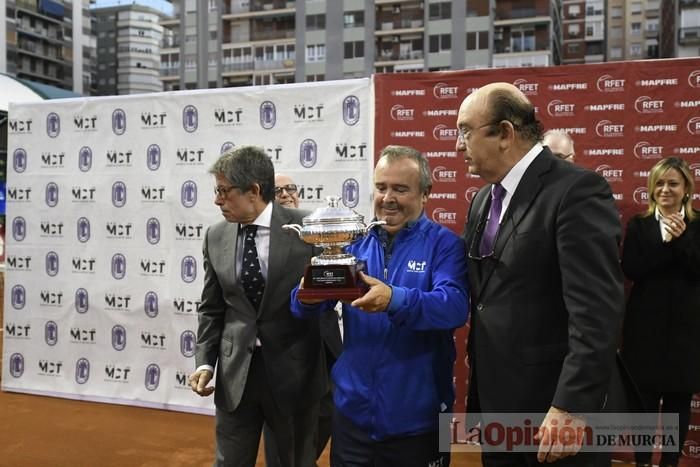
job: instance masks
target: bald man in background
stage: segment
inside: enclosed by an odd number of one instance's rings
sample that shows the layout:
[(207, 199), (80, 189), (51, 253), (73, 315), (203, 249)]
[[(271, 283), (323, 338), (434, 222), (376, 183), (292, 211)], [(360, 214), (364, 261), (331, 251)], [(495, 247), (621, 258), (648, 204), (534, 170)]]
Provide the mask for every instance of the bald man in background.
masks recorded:
[(275, 174), (275, 195), (277, 202), (283, 206), (290, 208), (298, 208), (299, 205), (298, 190), (297, 186), (290, 177), (284, 174)]
[(568, 162), (575, 163), (575, 152), (573, 140), (569, 134), (560, 130), (550, 130), (545, 132), (543, 138), (543, 145), (547, 146), (554, 155), (559, 158)]

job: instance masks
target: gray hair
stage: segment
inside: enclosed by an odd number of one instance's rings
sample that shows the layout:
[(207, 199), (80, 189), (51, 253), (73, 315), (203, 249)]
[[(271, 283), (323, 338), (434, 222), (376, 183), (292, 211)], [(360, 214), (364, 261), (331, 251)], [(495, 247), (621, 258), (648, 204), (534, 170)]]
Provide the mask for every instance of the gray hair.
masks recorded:
[(415, 161), (419, 168), (419, 179), (421, 192), (426, 194), (429, 193), (432, 187), (432, 181), (430, 168), (427, 159), (423, 156), (421, 152), (412, 147), (395, 145), (389, 145), (381, 150), (379, 162), (383, 159), (390, 163), (402, 159), (409, 159)]
[(275, 200), (274, 189), (274, 166), (262, 147), (250, 146), (239, 146), (223, 153), (209, 169), (209, 173), (216, 175), (222, 175), (234, 186), (245, 192), (249, 191), (254, 184), (260, 185), (261, 197), (265, 203)]

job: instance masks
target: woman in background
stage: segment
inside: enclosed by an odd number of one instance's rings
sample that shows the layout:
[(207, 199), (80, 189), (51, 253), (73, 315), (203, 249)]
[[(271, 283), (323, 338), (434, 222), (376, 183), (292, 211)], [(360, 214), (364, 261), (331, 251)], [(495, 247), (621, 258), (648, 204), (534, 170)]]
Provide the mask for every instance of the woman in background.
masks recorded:
[[(622, 266), (626, 276), (634, 281), (625, 316), (622, 355), (639, 387), (645, 410), (657, 412), (661, 400), (663, 413), (679, 413), (679, 445), (663, 450), (660, 466), (677, 466), (689, 424), (691, 399), (694, 392), (700, 391), (700, 213), (693, 209), (694, 178), (687, 163), (680, 158), (670, 157), (660, 161), (651, 169), (648, 179), (649, 208), (645, 213), (630, 219), (623, 248)], [(651, 452), (636, 452), (636, 466), (652, 466)]]

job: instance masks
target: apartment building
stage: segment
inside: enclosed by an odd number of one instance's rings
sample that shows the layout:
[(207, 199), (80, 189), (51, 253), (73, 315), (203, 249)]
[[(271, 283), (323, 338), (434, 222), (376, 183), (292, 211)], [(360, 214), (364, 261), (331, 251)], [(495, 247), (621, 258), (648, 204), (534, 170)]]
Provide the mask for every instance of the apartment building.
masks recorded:
[(95, 45), (89, 8), (90, 0), (57, 1), (53, 0), (5, 0), (0, 11), (0, 37), (4, 39), (0, 41), (0, 72), (73, 91), (79, 94), (92, 94), (95, 89)]
[(660, 42), (660, 56), (664, 58), (673, 57), (700, 57), (700, 0), (667, 0), (662, 3), (662, 12)]
[(659, 58), (659, 29), (661, 18), (661, 0), (608, 0), (608, 8), (607, 12), (608, 24), (607, 51), (607, 61), (632, 60)]
[(163, 27), (158, 23), (169, 17), (159, 10), (136, 4), (116, 4), (112, 6), (105, 6), (92, 9), (95, 20), (95, 31), (97, 38), (97, 95), (120, 95), (162, 91), (163, 83), (160, 78), (161, 48)]
[(605, 42), (605, 0), (562, 0), (560, 14), (555, 18), (560, 18), (561, 24), (562, 50), (562, 64), (592, 63), (604, 62), (606, 57)]

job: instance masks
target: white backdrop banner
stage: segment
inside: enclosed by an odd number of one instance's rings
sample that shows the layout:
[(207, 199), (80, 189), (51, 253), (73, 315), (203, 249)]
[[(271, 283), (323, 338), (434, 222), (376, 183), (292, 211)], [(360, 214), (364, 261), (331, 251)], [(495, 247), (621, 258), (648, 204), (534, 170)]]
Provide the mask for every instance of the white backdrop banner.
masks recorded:
[(197, 317), (203, 274), (200, 246), (207, 226), (222, 219), (213, 202), (214, 181), (207, 169), (224, 150), (238, 145), (262, 145), (279, 173), (289, 174), (298, 183), (301, 207), (311, 210), (325, 205), (325, 196), (340, 195), (346, 205), (371, 218), (371, 176), (373, 161), (373, 98), (369, 78), (321, 83), (166, 93), (135, 96), (73, 99), (11, 106), (8, 157), (7, 209), (7, 253), (5, 281), (3, 390), (207, 413), (213, 412), (212, 398), (201, 398), (190, 391), (185, 379), (194, 369)]

